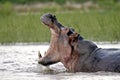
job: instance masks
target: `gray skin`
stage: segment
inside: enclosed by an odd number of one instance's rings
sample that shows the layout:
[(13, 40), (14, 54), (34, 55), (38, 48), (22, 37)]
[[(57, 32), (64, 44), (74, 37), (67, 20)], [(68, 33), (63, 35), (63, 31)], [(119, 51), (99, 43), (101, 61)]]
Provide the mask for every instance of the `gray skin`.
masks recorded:
[(120, 49), (102, 49), (97, 47), (93, 42), (85, 40), (78, 34), (72, 31), (71, 29), (67, 28), (66, 28), (58, 22), (55, 16), (51, 14), (46, 14), (41, 17), (42, 22), (50, 28), (51, 33), (51, 37), (50, 46), (46, 53), (44, 57), (41, 56), (41, 54), (38, 54), (39, 58), (38, 63), (43, 65), (46, 66), (54, 64), (58, 62), (61, 62), (66, 67), (67, 71), (72, 72), (90, 72), (103, 71), (120, 72)]

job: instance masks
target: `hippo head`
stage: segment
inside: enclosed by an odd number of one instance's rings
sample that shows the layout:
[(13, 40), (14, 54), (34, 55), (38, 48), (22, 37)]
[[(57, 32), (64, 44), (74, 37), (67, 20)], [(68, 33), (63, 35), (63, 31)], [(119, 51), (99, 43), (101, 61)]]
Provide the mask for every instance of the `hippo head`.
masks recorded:
[(55, 34), (53, 35), (57, 34), (59, 34), (57, 33), (61, 30), (59, 29), (65, 28), (57, 21), (56, 16), (48, 13), (49, 14), (46, 14), (41, 17), (41, 21), (50, 28), (51, 32), (51, 34)]
[(52, 27), (53, 23), (57, 21), (56, 16), (48, 13), (48, 14), (43, 15), (40, 19), (41, 19), (41, 20), (44, 24), (50, 26), (48, 27)]
[(50, 28), (51, 34), (51, 38), (50, 45), (49, 49), (45, 53), (44, 57), (40, 57), (42, 56), (39, 54), (39, 59), (38, 63), (41, 64), (45, 65), (49, 65), (59, 62), (61, 62), (61, 60), (69, 58), (69, 57), (71, 53), (72, 48), (71, 47), (69, 44), (68, 36), (71, 32), (72, 31), (68, 28), (66, 28), (59, 23), (54, 15), (50, 14), (46, 14), (41, 17), (41, 21)]

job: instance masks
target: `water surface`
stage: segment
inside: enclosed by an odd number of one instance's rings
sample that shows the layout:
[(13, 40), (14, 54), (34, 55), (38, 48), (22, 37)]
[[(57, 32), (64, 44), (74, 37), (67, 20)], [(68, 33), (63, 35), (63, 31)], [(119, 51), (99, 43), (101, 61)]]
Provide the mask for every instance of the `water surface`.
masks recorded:
[[(49, 45), (1, 45), (0, 48), (0, 80), (120, 80), (120, 74), (118, 73), (107, 72), (101, 71), (103, 72), (87, 73), (83, 72), (71, 73), (66, 72), (64, 66), (60, 63), (58, 63), (47, 68), (38, 64), (37, 63), (38, 58), (37, 54), (39, 50), (42, 54), (42, 56), (44, 55), (43, 53), (48, 49)], [(104, 48), (120, 48), (120, 44), (98, 44), (99, 47)]]

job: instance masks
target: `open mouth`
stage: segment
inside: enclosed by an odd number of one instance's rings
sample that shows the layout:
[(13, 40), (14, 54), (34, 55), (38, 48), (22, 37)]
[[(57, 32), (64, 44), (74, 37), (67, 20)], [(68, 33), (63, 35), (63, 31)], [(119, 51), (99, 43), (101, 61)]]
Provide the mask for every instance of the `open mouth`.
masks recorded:
[[(66, 28), (56, 20), (58, 19), (53, 15), (51, 14), (43, 14), (45, 15), (41, 16), (41, 19), (42, 23), (46, 25), (50, 28), (54, 29), (55, 32), (55, 29), (62, 29), (61, 30)], [(74, 33), (74, 29), (73, 31), (70, 27), (70, 31), (68, 32), (68, 36)], [(57, 31), (58, 30), (56, 30), (56, 31)]]

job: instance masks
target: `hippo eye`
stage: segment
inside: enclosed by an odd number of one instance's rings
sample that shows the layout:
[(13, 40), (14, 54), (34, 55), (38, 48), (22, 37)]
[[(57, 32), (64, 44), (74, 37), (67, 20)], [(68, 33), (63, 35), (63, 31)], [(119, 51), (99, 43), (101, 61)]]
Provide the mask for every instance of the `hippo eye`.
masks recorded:
[(70, 30), (69, 31), (67, 34), (69, 36), (74, 33)]
[(69, 36), (74, 33), (74, 29), (72, 28), (71, 27), (67, 33), (68, 37)]

